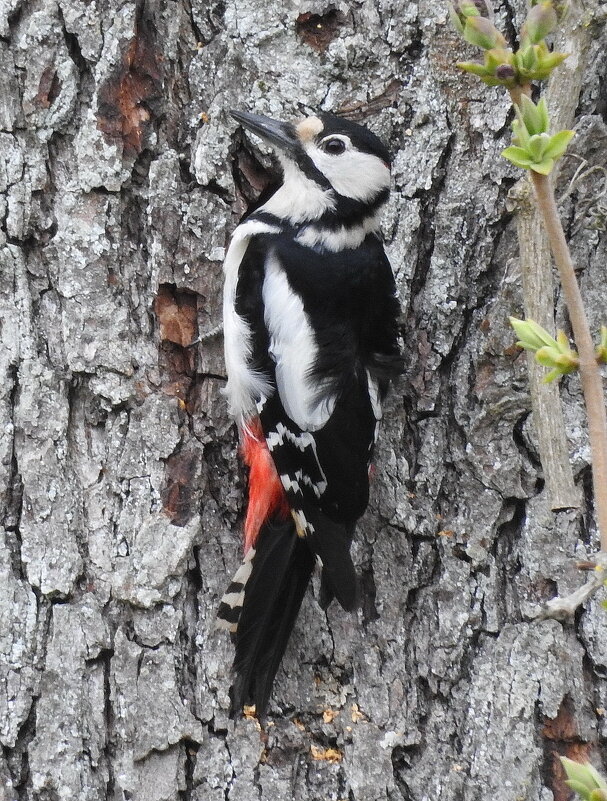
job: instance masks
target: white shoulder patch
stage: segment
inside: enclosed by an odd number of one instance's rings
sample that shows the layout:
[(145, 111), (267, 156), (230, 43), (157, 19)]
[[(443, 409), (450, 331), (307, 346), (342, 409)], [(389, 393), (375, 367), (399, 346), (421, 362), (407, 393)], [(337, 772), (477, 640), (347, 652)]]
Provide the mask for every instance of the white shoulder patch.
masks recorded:
[(367, 371), (368, 391), (373, 412), (375, 419), (379, 422), (382, 418), (382, 410), (379, 392), (379, 386), (377, 380), (373, 378), (368, 370)]
[(310, 376), (318, 351), (314, 333), (300, 297), (290, 286), (287, 277), (276, 256), (271, 254), (268, 258), (263, 290), (265, 320), (270, 336), (270, 353), (276, 364), (276, 382), (280, 398), (287, 415), (304, 431), (314, 431), (323, 427), (333, 412), (336, 398), (317, 399), (318, 385), (314, 385)]
[(256, 235), (266, 233), (278, 233), (280, 228), (258, 221), (252, 220), (245, 222), (236, 229), (233, 236), (224, 261), (224, 270), (225, 278), (223, 300), (224, 344), (225, 361), (228, 379), (224, 392), (228, 400), (229, 414), (241, 424), (255, 412), (255, 405), (261, 396), (271, 396), (272, 390), (267, 377), (250, 367), (251, 349), (251, 331), (245, 320), (236, 312), (235, 303), (240, 266), (251, 238)]

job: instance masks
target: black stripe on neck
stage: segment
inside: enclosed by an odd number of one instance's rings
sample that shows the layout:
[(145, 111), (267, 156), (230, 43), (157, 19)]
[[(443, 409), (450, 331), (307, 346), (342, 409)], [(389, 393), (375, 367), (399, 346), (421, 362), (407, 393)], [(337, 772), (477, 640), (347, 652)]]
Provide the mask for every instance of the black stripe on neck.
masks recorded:
[(283, 218), (281, 218), (271, 213), (261, 209), (259, 209), (250, 214), (246, 221), (255, 221), (278, 227), (282, 229), (288, 226), (288, 222)]
[(329, 230), (336, 230), (344, 227), (348, 229), (357, 227), (363, 224), (365, 220), (375, 215), (378, 210), (387, 200), (389, 196), (389, 189), (385, 188), (378, 193), (373, 200), (364, 202), (345, 197), (332, 190), (335, 201), (335, 208), (327, 210), (319, 218), (307, 220), (294, 226), (287, 218), (283, 218), (262, 209), (255, 210), (247, 219), (248, 222), (253, 220), (277, 227), (284, 231), (293, 228), (300, 228), (308, 225), (312, 225)]
[(297, 152), (291, 157), (304, 176), (312, 181), (325, 190), (332, 190), (333, 188), (329, 181), (319, 169), (315, 165), (307, 154), (302, 148), (301, 152)]
[(387, 200), (389, 196), (389, 188), (384, 188), (370, 201), (361, 201), (345, 197), (335, 192), (336, 203), (334, 209), (324, 212), (322, 216), (312, 222), (317, 224), (321, 227), (329, 229), (335, 229), (343, 227), (350, 228), (359, 226), (368, 218), (374, 215)]

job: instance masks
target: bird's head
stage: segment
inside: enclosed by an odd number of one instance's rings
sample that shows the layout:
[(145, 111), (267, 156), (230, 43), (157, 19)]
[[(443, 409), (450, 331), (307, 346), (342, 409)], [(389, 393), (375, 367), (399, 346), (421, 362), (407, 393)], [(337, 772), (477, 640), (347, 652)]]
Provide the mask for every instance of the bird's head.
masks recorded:
[(264, 116), (240, 111), (231, 111), (232, 116), (245, 128), (273, 146), (283, 166), (285, 184), (294, 183), (312, 182), (321, 190), (363, 204), (373, 205), (386, 199), (390, 181), (390, 154), (379, 138), (365, 127), (335, 115), (323, 112), (316, 116), (310, 116), (295, 124), (274, 120)]

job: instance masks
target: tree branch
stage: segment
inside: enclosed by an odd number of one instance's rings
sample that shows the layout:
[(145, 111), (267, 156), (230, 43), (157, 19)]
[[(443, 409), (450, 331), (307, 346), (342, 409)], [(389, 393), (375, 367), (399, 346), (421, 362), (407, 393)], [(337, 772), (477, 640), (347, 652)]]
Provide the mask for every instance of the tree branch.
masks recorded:
[(607, 419), (601, 374), (597, 364), (591, 335), (573, 265), (558, 212), (550, 177), (531, 171), (531, 178), (550, 243), (554, 259), (557, 266), (579, 356), (579, 369), (587, 412), (592, 464), (593, 488), (597, 523), (600, 535), (601, 550), (607, 551)]

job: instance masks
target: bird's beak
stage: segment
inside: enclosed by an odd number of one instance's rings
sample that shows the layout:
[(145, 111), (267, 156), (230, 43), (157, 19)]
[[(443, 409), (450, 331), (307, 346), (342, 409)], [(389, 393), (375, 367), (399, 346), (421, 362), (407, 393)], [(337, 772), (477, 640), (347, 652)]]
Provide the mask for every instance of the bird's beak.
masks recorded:
[(231, 110), (230, 115), (245, 128), (276, 147), (287, 154), (291, 154), (301, 146), (296, 134), (295, 128), (292, 124), (274, 120), (264, 116), (241, 111)]

